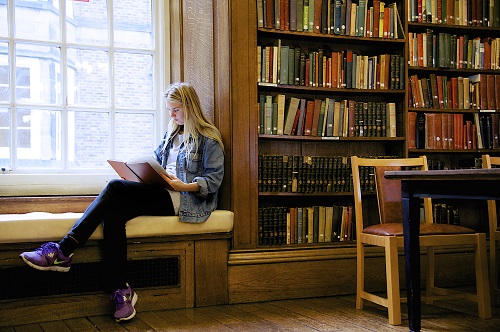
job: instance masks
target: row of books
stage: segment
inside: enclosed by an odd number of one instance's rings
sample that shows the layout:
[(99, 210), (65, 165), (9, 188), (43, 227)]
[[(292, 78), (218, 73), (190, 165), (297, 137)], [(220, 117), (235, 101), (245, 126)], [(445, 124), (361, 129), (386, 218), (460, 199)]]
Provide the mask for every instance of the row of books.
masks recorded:
[(376, 102), (366, 102), (350, 100), (337, 100), (332, 98), (318, 99), (311, 99), (291, 97), (287, 99), (285, 94), (270, 95), (260, 94), (259, 99), (259, 125), (258, 132), (261, 134), (322, 137), (326, 139), (330, 138), (351, 137), (396, 137), (397, 133), (396, 118), (396, 103)]
[(485, 114), (474, 113), (470, 119), (464, 118), (464, 114), (460, 113), (426, 113), (408, 112), (409, 129), (408, 138), (408, 148), (427, 149), (475, 150), (478, 149), (497, 149), (500, 147), (499, 140), (499, 113)]
[(353, 210), (352, 206), (335, 206), (290, 207), (261, 207), (258, 212), (259, 246), (278, 246), (290, 244), (309, 244), (316, 243), (354, 241), (355, 237), (355, 229), (353, 221)]
[(359, 54), (351, 50), (333, 51), (326, 51), (322, 48), (312, 51), (305, 51), (298, 47), (285, 46), (279, 38), (274, 45), (259, 45), (257, 49), (258, 83), (262, 85), (289, 85), (344, 89), (404, 89), (404, 57), (394, 54), (383, 54), (370, 56)]
[(500, 109), (500, 75), (486, 74), (478, 74), (466, 77), (452, 77), (430, 74), (429, 77), (424, 77), (420, 78), (416, 75), (410, 75), (409, 82), (408, 106), (418, 108), (453, 109), (465, 109), (490, 110), (492, 111)]
[(495, 70), (500, 69), (500, 38), (484, 37), (485, 38), (478, 37), (472, 38), (467, 35), (458, 36), (453, 34), (442, 32), (435, 34), (432, 29), (427, 29), (426, 33), (409, 33), (409, 65), (416, 67), (452, 68), (453, 69), (480, 69)]
[(384, 1), (376, 0), (372, 1), (372, 6), (369, 6), (367, 0), (257, 0), (257, 11), (258, 27), (286, 31), (294, 31), (338, 35), (383, 38), (404, 38), (403, 28), (396, 3), (386, 5)]
[(460, 225), (460, 221), (459, 210), (456, 206), (444, 203), (432, 203), (433, 211), (433, 223), (439, 224)]
[[(350, 157), (346, 156), (312, 156), (290, 155), (258, 155), (258, 188), (259, 192), (294, 192), (299, 193), (344, 192), (352, 192), (352, 174)], [(363, 167), (360, 168), (361, 191), (368, 193), (373, 193), (375, 189), (374, 184), (374, 174), (373, 167)], [(375, 156), (378, 158), (394, 158), (394, 156)]]
[(408, 22), (418, 22), (453, 25), (474, 26), (500, 27), (500, 3), (496, 0), (408, 0)]

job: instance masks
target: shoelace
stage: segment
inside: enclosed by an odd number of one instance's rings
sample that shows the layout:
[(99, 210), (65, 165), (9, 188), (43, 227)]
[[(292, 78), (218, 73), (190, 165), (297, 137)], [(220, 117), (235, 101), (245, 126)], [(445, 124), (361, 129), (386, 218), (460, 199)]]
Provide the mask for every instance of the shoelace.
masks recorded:
[(36, 251), (42, 255), (46, 255), (50, 253), (58, 250), (57, 245), (54, 243), (44, 243), (46, 244), (42, 244), (42, 246), (36, 250)]
[(112, 294), (111, 299), (112, 303), (114, 304), (117, 309), (119, 309), (123, 307), (127, 298), (123, 290), (119, 290), (117, 291), (116, 291)]

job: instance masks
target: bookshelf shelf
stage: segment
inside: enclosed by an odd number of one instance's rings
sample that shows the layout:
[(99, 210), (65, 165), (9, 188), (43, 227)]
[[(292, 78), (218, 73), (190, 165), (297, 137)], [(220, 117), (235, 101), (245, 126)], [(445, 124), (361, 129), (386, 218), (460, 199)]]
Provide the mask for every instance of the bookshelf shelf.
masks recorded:
[(259, 139), (266, 140), (276, 140), (299, 141), (349, 141), (353, 142), (360, 141), (404, 141), (406, 137), (337, 137), (339, 136), (333, 137), (327, 137), (305, 136), (299, 136), (279, 135), (263, 134), (259, 134)]
[(422, 32), (427, 29), (431, 29), (437, 32), (448, 32), (453, 31), (461, 33), (469, 34), (482, 35), (496, 35), (500, 32), (500, 28), (480, 26), (472, 26), (452, 25), (444, 24), (424, 23), (408, 22), (408, 30), (415, 32)]
[(404, 89), (356, 89), (338, 88), (316, 87), (307, 86), (291, 85), (284, 85), (265, 83), (258, 83), (259, 91), (274, 92), (292, 93), (309, 94), (318, 94), (343, 95), (349, 95), (370, 94), (374, 95), (381, 94), (403, 94), (405, 93)]
[(500, 110), (489, 110), (467, 109), (447, 109), (425, 108), (416, 108), (410, 107), (412, 108), (408, 108), (408, 111), (415, 112), (421, 112), (428, 113), (426, 112), (439, 113), (468, 113), (472, 114), (477, 113), (499, 113), (500, 111)]

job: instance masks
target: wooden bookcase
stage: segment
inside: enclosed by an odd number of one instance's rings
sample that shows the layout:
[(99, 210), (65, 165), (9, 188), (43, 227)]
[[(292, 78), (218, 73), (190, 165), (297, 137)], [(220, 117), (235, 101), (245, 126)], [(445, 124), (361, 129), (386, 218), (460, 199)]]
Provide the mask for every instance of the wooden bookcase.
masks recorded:
[[(426, 154), (432, 168), (441, 168), (445, 169), (481, 167), (481, 155), (487, 153), (494, 156), (500, 154), (498, 121), (500, 109), (500, 66), (488, 53), (493, 49), (491, 40), (500, 37), (500, 28), (497, 23), (491, 23), (496, 26), (485, 26), (477, 22), (476, 15), (490, 17), (487, 12), (483, 15), (480, 11), (473, 14), (471, 1), (467, 9), (467, 22), (453, 19), (448, 15), (438, 15), (437, 11), (419, 18), (411, 8), (416, 2), (408, 0), (407, 32), (409, 37), (407, 42), (408, 74), (408, 138), (408, 157)], [(460, 205), (459, 211), (461, 224), (487, 233), (487, 228), (479, 220), (486, 218), (485, 204), (467, 202), (461, 203), (454, 202), (455, 206)], [(424, 105), (418, 95), (418, 85), (423, 83)], [(487, 79), (491, 79), (492, 84), (487, 92)], [(492, 122), (496, 122), (495, 129), (491, 127)], [(429, 89), (425, 98), (426, 84)], [(479, 77), (485, 78), (479, 84)], [(437, 88), (441, 81), (443, 88)], [(441, 130), (431, 128), (441, 126)], [(476, 23), (472, 26), (473, 16)]]
[[(259, 207), (270, 206), (281, 206), (290, 207), (320, 205), (352, 204), (352, 192), (319, 192), (311, 193), (269, 192), (259, 191), (259, 155), (339, 156), (364, 155), (395, 155), (404, 157), (424, 153), (432, 157), (434, 151), (420, 150), (408, 150), (407, 131), (408, 125), (408, 101), (409, 95), (406, 90), (357, 89), (259, 84), (259, 73), (262, 63), (257, 61), (257, 46), (274, 45), (277, 40), (281, 40), (281, 44), (296, 48), (315, 50), (320, 48), (337, 51), (350, 49), (364, 55), (397, 54), (405, 57), (403, 69), (405, 80), (412, 71), (407, 67), (408, 38), (396, 40), (368, 37), (352, 37), (292, 31), (286, 31), (258, 27), (257, 0), (233, 0), (230, 7), (231, 45), (231, 97), (233, 141), (232, 148), (232, 209), (235, 213), (234, 238), (228, 261), (228, 280), (229, 302), (235, 303), (355, 293), (356, 263), (355, 242), (347, 242), (277, 245), (259, 245)], [(275, 96), (283, 93), (287, 99), (291, 97), (314, 99), (332, 98), (371, 102), (393, 102), (396, 106), (397, 137), (344, 137), (337, 139), (324, 139), (312, 136), (287, 136), (260, 133), (259, 102), (261, 94)], [(461, 260), (473, 260), (473, 254), (459, 250), (460, 255), (455, 255), (452, 249), (437, 262), (457, 285), (465, 285), (474, 278), (472, 270), (458, 272), (453, 268), (466, 265)], [(383, 252), (369, 247), (370, 260), (367, 273), (371, 285), (377, 290), (384, 291), (385, 287)], [(396, 0), (405, 35), (408, 37), (409, 26), (407, 18), (408, 1)], [(367, 213), (373, 218), (377, 217), (377, 206), (374, 198), (372, 204), (367, 204)], [(443, 151), (450, 161), (460, 153)], [(403, 268), (400, 282), (404, 281)], [(479, 156), (481, 151), (475, 150), (475, 155)], [(417, 26), (410, 23), (412, 31)], [(371, 0), (367, 6), (374, 6)]]

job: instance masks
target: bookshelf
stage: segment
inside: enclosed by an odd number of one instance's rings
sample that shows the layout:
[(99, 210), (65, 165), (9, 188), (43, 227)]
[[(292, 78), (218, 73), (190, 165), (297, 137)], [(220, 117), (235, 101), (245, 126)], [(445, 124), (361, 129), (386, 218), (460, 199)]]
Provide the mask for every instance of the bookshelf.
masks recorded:
[[(269, 248), (315, 246), (332, 246), (354, 242), (352, 226), (352, 196), (350, 155), (406, 156), (405, 109), (406, 105), (405, 80), (406, 66), (405, 56), (406, 42), (403, 23), (404, 2), (356, 1), (257, 1), (256, 62), (256, 80), (258, 118), (256, 123), (258, 152), (258, 234), (257, 248)], [(371, 221), (376, 222), (376, 215), (369, 213)]]
[[(259, 154), (275, 155), (340, 157), (354, 155), (392, 155), (405, 156), (425, 153), (431, 159), (443, 153), (432, 150), (408, 150), (408, 111), (412, 111), (407, 102), (409, 96), (406, 90), (354, 89), (273, 84), (259, 84), (259, 73), (262, 67), (262, 61), (257, 59), (257, 45), (274, 45), (274, 41), (281, 40), (282, 45), (306, 47), (310, 45), (312, 50), (325, 49), (331, 44), (336, 51), (351, 49), (355, 51), (407, 55), (408, 36), (407, 1), (396, 1), (406, 38), (402, 40), (369, 37), (332, 35), (258, 28), (257, 0), (233, 0), (229, 9), (231, 33), (230, 48), (230, 97), (232, 113), (231, 126), (233, 133), (232, 155), (231, 179), (232, 209), (235, 213), (235, 220), (233, 241), (228, 261), (228, 285), (230, 302), (235, 303), (355, 293), (356, 263), (356, 250), (354, 242), (316, 243), (309, 244), (259, 245), (258, 212), (260, 207), (279, 207), (352, 205), (352, 195), (347, 192), (312, 192), (304, 193), (259, 191)], [(313, 99), (334, 98), (361, 101), (394, 102), (397, 110), (396, 127), (396, 137), (330, 137), (265, 134), (260, 134), (259, 101), (260, 94), (295, 96)], [(464, 271), (464, 254), (454, 254), (438, 257), (440, 267), (455, 277), (458, 285), (466, 284), (475, 277), (473, 269)], [(371, 258), (366, 271), (375, 290), (385, 291), (384, 254), (375, 248), (368, 248)], [(363, 207), (371, 218), (376, 218), (377, 204), (374, 196)], [(444, 153), (448, 162), (453, 162), (467, 152)], [(404, 83), (409, 74), (408, 61), (404, 61)], [(475, 31), (488, 31), (487, 27), (477, 27)], [(453, 69), (441, 69), (446, 73)], [(368, 8), (374, 3), (368, 1)], [(456, 27), (466, 32), (466, 28)]]
[(498, 120), (500, 109), (500, 66), (499, 62), (500, 38), (500, 25), (497, 7), (482, 7), (479, 1), (464, 1), (460, 7), (458, 3), (436, 2), (435, 8), (429, 5), (419, 10), (416, 1), (408, 0), (407, 24), (408, 28), (408, 41), (407, 56), (409, 60), (408, 71), (408, 156), (424, 154), (440, 168), (462, 168), (479, 167), (480, 155), (486, 153), (496, 155), (500, 152), (498, 138)]
[[(481, 154), (487, 153), (495, 156), (500, 154), (499, 133), (500, 93), (500, 66), (499, 62), (500, 36), (499, 7), (489, 7), (489, 1), (450, 1), (422, 2), (422, 9), (418, 5), (418, 1), (407, 0), (407, 27), (408, 35), (406, 55), (408, 59), (407, 76), (408, 101), (407, 106), (407, 149), (409, 157), (425, 154), (430, 164), (429, 169), (481, 168)], [(485, 207), (474, 201), (452, 202), (452, 207), (448, 206), (446, 201), (434, 200), (434, 217), (445, 222), (455, 218), (455, 222), (477, 230), (488, 232), (480, 220), (486, 218)]]

